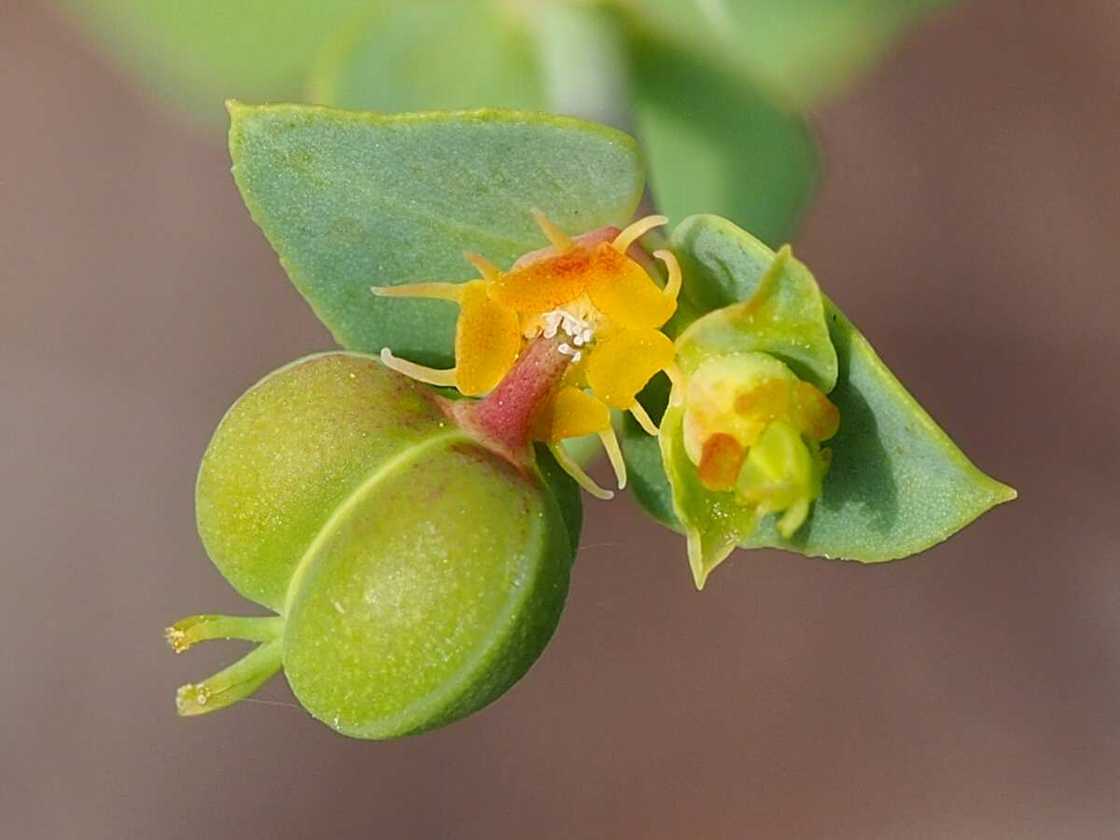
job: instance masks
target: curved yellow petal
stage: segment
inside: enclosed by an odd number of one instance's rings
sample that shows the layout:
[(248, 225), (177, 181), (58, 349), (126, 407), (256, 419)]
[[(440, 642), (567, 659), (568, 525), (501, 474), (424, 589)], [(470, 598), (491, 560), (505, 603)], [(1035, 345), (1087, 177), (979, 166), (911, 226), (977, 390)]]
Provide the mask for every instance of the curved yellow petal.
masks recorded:
[(588, 353), (586, 372), (588, 384), (596, 395), (611, 407), (626, 410), (634, 404), (636, 395), (655, 374), (673, 363), (674, 347), (670, 339), (654, 329), (616, 331), (600, 341)]
[(538, 315), (558, 308), (578, 298), (584, 293), (592, 267), (592, 254), (584, 248), (575, 248), (565, 253), (536, 262), (503, 274), (488, 285), (490, 296), (496, 301), (524, 315)]
[(587, 285), (587, 294), (597, 309), (617, 326), (627, 329), (656, 328), (667, 322), (676, 310), (676, 298), (665, 294), (639, 264), (619, 252), (609, 244), (603, 243), (595, 251), (595, 264)]
[(518, 317), (515, 312), (490, 298), (484, 283), (478, 282), (467, 285), (460, 298), (461, 313), (458, 320), (455, 346), (457, 375), (456, 384), (460, 392), (469, 396), (483, 395), (493, 389), (511, 368), (516, 360), (521, 346), (521, 336)]
[(599, 433), (610, 428), (611, 422), (609, 409), (602, 402), (586, 392), (574, 387), (563, 387), (558, 391), (549, 405), (542, 413), (539, 428), (539, 435), (549, 442), (558, 442), (563, 439)]

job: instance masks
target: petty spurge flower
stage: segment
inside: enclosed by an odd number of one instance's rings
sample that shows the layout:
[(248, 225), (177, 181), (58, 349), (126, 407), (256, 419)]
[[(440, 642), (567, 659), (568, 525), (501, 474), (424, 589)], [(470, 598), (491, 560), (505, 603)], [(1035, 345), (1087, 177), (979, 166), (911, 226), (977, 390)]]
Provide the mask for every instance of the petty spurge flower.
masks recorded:
[[(709, 573), (730, 554), (734, 547), (752, 536), (766, 516), (776, 515), (775, 530), (787, 540), (807, 521), (813, 503), (820, 495), (832, 453), (820, 445), (836, 435), (842, 421), (838, 408), (826, 396), (836, 379), (837, 357), (828, 334), (823, 301), (814, 278), (793, 257), (788, 246), (778, 251), (750, 298), (712, 312), (695, 321), (676, 339), (677, 362), (669, 371), (673, 382), (669, 408), (662, 419), (660, 443), (678, 517), (686, 529), (690, 564), (697, 587), (702, 587)], [(790, 365), (795, 364), (808, 378), (800, 377)]]
[[(611, 494), (596, 485), (559, 445), (564, 439), (598, 434), (615, 470), (620, 488), (625, 486), (625, 466), (611, 423), (610, 408), (630, 412), (650, 435), (658, 430), (635, 396), (655, 374), (673, 364), (674, 344), (659, 329), (675, 313), (682, 275), (675, 256), (665, 249), (652, 254), (666, 266), (667, 282), (661, 289), (644, 265), (644, 255), (634, 244), (640, 236), (668, 221), (664, 216), (648, 216), (620, 231), (608, 228), (571, 238), (540, 213), (533, 214), (551, 246), (524, 256), (505, 272), (479, 254), (465, 254), (482, 277), (465, 283), (436, 282), (372, 287), (379, 296), (433, 298), (456, 302), (460, 307), (455, 344), (455, 367), (441, 371), (396, 357), (388, 347), (381, 351), (384, 364), (423, 383), (454, 388), (467, 397), (499, 394), (490, 405), (473, 411), (487, 411), (498, 427), (516, 426), (502, 443), (514, 450), (524, 444), (524, 438), (546, 442), (563, 468), (593, 495), (608, 499)], [(525, 402), (530, 402), (527, 427), (493, 416), (512, 410), (520, 420)]]
[(819, 444), (835, 435), (840, 422), (839, 411), (818, 388), (800, 379), (782, 362), (764, 353), (745, 353), (707, 359), (684, 383), (682, 428), (684, 449), (703, 487), (712, 492), (733, 492), (738, 503), (757, 520), (771, 513), (782, 513), (775, 527), (787, 539), (804, 523), (814, 499), (820, 494), (822, 482), (831, 454)]

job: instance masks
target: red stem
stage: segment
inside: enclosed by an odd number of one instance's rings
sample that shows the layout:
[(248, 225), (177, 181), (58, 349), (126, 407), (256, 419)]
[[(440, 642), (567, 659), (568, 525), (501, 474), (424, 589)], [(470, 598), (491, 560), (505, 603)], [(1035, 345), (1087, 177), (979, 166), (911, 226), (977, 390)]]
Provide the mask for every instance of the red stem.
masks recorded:
[(568, 338), (561, 334), (550, 338), (539, 336), (530, 343), (510, 371), (494, 390), (480, 401), (457, 401), (449, 406), (451, 413), (467, 429), (517, 463), (524, 463), (530, 456), (533, 420), (537, 412), (557, 387), (572, 357), (559, 353), (559, 347)]

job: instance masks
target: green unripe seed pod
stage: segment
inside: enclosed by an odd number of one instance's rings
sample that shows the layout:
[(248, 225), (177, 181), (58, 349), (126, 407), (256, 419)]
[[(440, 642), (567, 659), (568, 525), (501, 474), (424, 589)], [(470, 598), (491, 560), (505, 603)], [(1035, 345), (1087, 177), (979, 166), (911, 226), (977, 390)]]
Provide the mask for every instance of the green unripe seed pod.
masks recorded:
[(239, 619), (200, 615), (176, 624), (167, 635), (177, 651), (207, 638), (248, 638), (263, 644), (241, 661), (203, 683), (179, 690), (180, 713), (195, 714), (220, 708), (249, 694), (282, 665), (296, 697), (311, 714), (345, 735), (387, 739), (428, 729), (472, 713), (501, 694), (535, 662), (556, 627), (567, 591), (574, 544), (555, 494), (536, 469), (512, 463), (450, 421), (431, 390), (383, 367), (378, 360), (356, 353), (328, 353), (300, 360), (267, 376), (238, 400), (219, 425), (202, 461), (196, 496), (199, 531), (211, 560), (240, 594), (279, 613), (279, 618)]

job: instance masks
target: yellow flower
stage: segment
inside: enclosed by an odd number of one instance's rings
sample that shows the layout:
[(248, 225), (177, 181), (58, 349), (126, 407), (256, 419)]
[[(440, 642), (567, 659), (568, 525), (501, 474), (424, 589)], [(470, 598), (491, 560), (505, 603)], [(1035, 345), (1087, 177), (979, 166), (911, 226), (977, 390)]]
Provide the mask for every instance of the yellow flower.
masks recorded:
[(672, 365), (674, 344), (659, 329), (675, 313), (681, 282), (679, 265), (671, 252), (661, 249), (653, 254), (666, 265), (668, 283), (661, 289), (642, 265), (629, 254), (632, 244), (646, 232), (667, 222), (661, 215), (642, 218), (611, 238), (603, 230), (572, 239), (538, 212), (533, 215), (552, 246), (524, 257), (505, 272), (477, 254), (465, 255), (482, 277), (465, 283), (421, 283), (372, 289), (380, 296), (437, 298), (456, 302), (460, 308), (455, 341), (455, 368), (437, 371), (393, 356), (387, 347), (382, 352), (383, 363), (413, 378), (436, 386), (453, 386), (466, 396), (482, 397), (498, 387), (533, 345), (549, 344), (560, 376), (534, 411), (530, 432), (531, 439), (546, 442), (563, 468), (595, 496), (609, 498), (559, 446), (562, 439), (598, 434), (614, 466), (620, 488), (625, 486), (625, 469), (611, 424), (610, 408), (629, 411), (650, 435), (658, 431), (635, 397), (656, 373)]
[(684, 448), (702, 485), (710, 491), (734, 491), (739, 501), (760, 518), (769, 513), (785, 512), (776, 525), (780, 534), (787, 539), (804, 523), (812, 503), (820, 494), (822, 481), (830, 460), (830, 451), (819, 446), (837, 433), (840, 418), (837, 408), (817, 387), (796, 377), (781, 361), (760, 352), (707, 359), (689, 378), (683, 389), (684, 411), (682, 427)]

